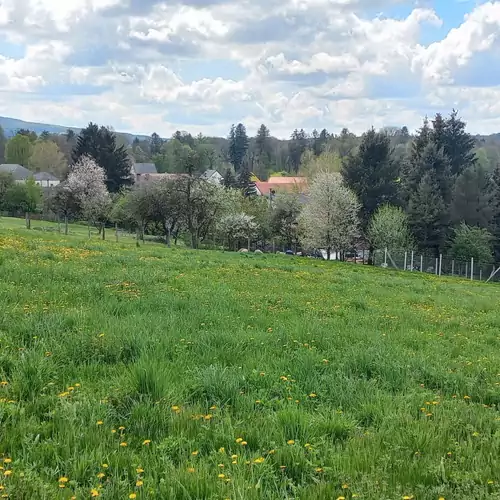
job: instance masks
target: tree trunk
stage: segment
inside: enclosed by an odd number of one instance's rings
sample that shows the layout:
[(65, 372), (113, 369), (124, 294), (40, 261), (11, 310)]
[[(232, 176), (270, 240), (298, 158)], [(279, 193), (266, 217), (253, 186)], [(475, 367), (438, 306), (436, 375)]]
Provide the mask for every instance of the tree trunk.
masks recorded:
[(60, 217), (58, 213), (57, 215), (57, 220), (58, 228), (58, 232), (61, 233), (61, 228)]
[(29, 212), (25, 212), (25, 216), (26, 226), (27, 229), (31, 229), (31, 223), (30, 216)]
[(136, 230), (136, 247), (139, 247), (140, 245), (139, 241), (140, 235), (139, 225), (138, 227), (137, 225)]
[(87, 221), (88, 231), (88, 238), (91, 239), (91, 234), (90, 221)]
[(102, 240), (105, 240), (105, 224), (103, 223), (101, 227), (102, 231)]
[(66, 214), (64, 219), (65, 227), (65, 232), (64, 230), (65, 235), (68, 235), (69, 230), (68, 225), (68, 218)]
[(118, 225), (119, 224), (115, 223), (115, 232), (116, 242), (118, 242), (119, 238), (118, 229)]
[(331, 249), (329, 246), (327, 249), (327, 260), (330, 261), (331, 253)]

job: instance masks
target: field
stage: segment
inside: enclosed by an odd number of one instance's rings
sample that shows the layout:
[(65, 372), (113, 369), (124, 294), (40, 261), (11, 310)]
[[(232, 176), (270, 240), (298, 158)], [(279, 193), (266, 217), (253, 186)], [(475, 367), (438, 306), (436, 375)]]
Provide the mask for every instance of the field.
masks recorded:
[(24, 500), (85, 498), (122, 499), (371, 499), (500, 499), (500, 290), (498, 286), (293, 257), (169, 249), (151, 242), (136, 249), (131, 238), (113, 241), (86, 240), (86, 227), (69, 236), (21, 228), (22, 221), (0, 221), (0, 497)]

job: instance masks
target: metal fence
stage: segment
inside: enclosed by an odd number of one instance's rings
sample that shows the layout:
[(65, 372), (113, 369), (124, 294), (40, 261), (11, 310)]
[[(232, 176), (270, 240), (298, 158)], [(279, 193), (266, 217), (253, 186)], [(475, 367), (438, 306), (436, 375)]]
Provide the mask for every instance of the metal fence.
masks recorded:
[(473, 258), (465, 260), (459, 260), (447, 255), (441, 255), (437, 257), (423, 254), (416, 251), (394, 250), (375, 250), (373, 258), (373, 262), (375, 266), (409, 271), (412, 272), (423, 272), (433, 274), (440, 276), (453, 276), (471, 280), (477, 280), (489, 282), (494, 281), (500, 281), (500, 268), (492, 264), (487, 264), (479, 262), (475, 262)]

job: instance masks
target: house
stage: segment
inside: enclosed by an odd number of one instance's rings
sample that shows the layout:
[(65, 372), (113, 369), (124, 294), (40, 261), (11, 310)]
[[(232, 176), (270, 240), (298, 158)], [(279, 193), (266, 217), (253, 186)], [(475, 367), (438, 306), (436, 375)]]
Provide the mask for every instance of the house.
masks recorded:
[(0, 164), (0, 172), (11, 174), (15, 182), (19, 183), (26, 182), (29, 178), (33, 176), (33, 172), (22, 166), (18, 164)]
[(267, 182), (259, 181), (255, 182), (256, 192), (258, 196), (267, 196), (272, 202), (278, 193), (294, 193), (298, 195), (300, 203), (307, 203), (307, 194), (308, 188), (307, 179), (303, 177), (279, 177), (271, 176)]
[(221, 185), (222, 184), (224, 179), (222, 175), (216, 170), (213, 170), (209, 169), (204, 172), (200, 177), (202, 179), (213, 184)]
[(131, 174), (135, 183), (140, 183), (148, 180), (150, 175), (158, 175), (156, 167), (154, 163), (134, 163), (131, 168)]
[(60, 184), (60, 180), (52, 174), (51, 173), (43, 172), (38, 172), (33, 175), (33, 179), (35, 180), (35, 183), (42, 187), (48, 187), (46, 188), (54, 187)]

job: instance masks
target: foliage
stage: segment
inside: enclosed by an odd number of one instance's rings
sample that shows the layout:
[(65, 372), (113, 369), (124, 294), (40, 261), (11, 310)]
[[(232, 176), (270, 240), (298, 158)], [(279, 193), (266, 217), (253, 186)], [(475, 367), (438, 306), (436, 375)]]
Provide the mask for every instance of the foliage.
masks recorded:
[(229, 160), (237, 174), (243, 165), (243, 161), (247, 152), (249, 144), (249, 140), (247, 135), (245, 127), (241, 122), (237, 126), (232, 125), (229, 135), (228, 142), (229, 140), (228, 153)]
[(14, 181), (11, 174), (4, 172), (0, 172), (0, 210), (7, 210), (7, 193), (14, 183)]
[(271, 232), (278, 237), (289, 248), (298, 241), (298, 232), (299, 216), (302, 208), (300, 203), (299, 196), (293, 193), (287, 194), (281, 193), (276, 196), (272, 202), (272, 209), (270, 221)]
[(73, 162), (78, 162), (84, 155), (92, 158), (104, 169), (105, 175), (105, 182), (108, 190), (112, 193), (117, 193), (122, 187), (132, 185), (132, 179), (130, 170), (131, 166), (128, 154), (124, 146), (117, 146), (115, 133), (104, 127), (99, 128), (97, 124), (90, 123), (87, 128), (83, 129), (78, 136), (76, 145), (73, 154)]
[(0, 125), (0, 164), (6, 163), (5, 162), (5, 149), (7, 141), (3, 128)]
[(233, 242), (237, 242), (241, 240), (249, 240), (256, 236), (258, 229), (258, 225), (255, 221), (253, 216), (248, 215), (244, 213), (237, 213), (235, 214), (230, 214), (222, 217), (217, 224), (217, 228), (222, 237), (229, 242), (228, 247), (233, 248), (234, 247)]
[(29, 165), (30, 169), (36, 172), (48, 172), (53, 174), (60, 179), (64, 177), (68, 170), (68, 166), (64, 156), (61, 152), (56, 144), (50, 140), (45, 139), (36, 141), (33, 147), (33, 150), (29, 160)]
[(323, 172), (334, 173), (340, 173), (342, 168), (341, 158), (337, 152), (323, 152), (316, 156), (310, 151), (303, 155), (302, 164), (299, 171), (299, 175), (303, 176), (311, 180), (318, 174)]
[(382, 205), (377, 209), (370, 222), (367, 235), (371, 246), (375, 249), (406, 250), (413, 248), (414, 242), (409, 227), (408, 216), (401, 208), (389, 205)]
[(457, 260), (468, 261), (473, 257), (476, 264), (491, 264), (493, 261), (493, 251), (492, 244), (493, 236), (490, 232), (483, 228), (475, 227), (462, 223), (459, 227), (454, 230), (454, 235), (451, 244), (451, 250), (452, 254)]
[(28, 166), (29, 162), (32, 152), (33, 148), (33, 144), (27, 136), (18, 134), (13, 137), (7, 141), (5, 148), (5, 158), (7, 163), (12, 164), (19, 164), (23, 166)]
[(398, 202), (399, 188), (397, 181), (399, 174), (399, 166), (391, 156), (391, 147), (390, 140), (387, 134), (377, 132), (373, 128), (362, 136), (361, 143), (356, 154), (350, 155), (343, 161), (342, 176), (346, 186), (352, 190), (358, 198), (361, 204), (361, 214), (364, 227), (366, 227), (373, 214), (379, 206), (386, 203), (393, 204)]
[(4, 197), (4, 206), (7, 211), (12, 212), (21, 212), (25, 213), (26, 219), (26, 225), (29, 230), (31, 226), (30, 215), (36, 211), (42, 199), (42, 193), (41, 189), (32, 178), (20, 183), (16, 182), (9, 185), (6, 189)]
[(309, 198), (309, 202), (304, 208), (301, 215), (301, 224), (303, 228), (303, 241), (306, 248), (319, 249), (325, 249), (329, 260), (332, 251), (343, 252), (352, 249), (355, 242), (359, 235), (359, 222), (358, 213), (360, 209), (360, 205), (353, 191), (343, 185), (337, 174), (327, 173), (319, 173), (311, 184)]

